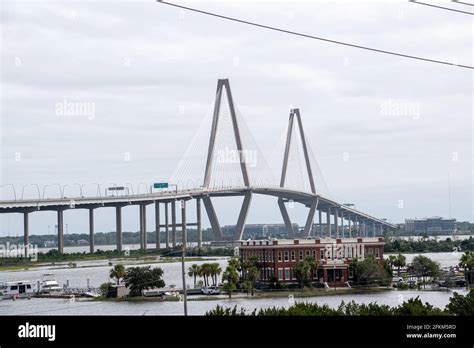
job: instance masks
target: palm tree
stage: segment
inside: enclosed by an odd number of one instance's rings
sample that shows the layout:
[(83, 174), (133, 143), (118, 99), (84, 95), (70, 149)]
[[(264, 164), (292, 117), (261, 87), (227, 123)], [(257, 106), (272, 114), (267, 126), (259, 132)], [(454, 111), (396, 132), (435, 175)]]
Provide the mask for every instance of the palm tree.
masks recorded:
[(459, 266), (463, 268), (464, 268), (465, 277), (469, 285), (470, 284), (472, 283), (472, 270), (474, 267), (474, 253), (470, 251), (467, 251), (461, 256)]
[(220, 263), (211, 263), (210, 266), (211, 276), (213, 281), (213, 285), (216, 286), (218, 282), (218, 278), (217, 277), (222, 273), (222, 269), (219, 264)]
[(227, 292), (229, 296), (229, 299), (231, 299), (232, 293), (236, 288), (236, 284), (237, 284), (239, 280), (239, 276), (238, 272), (233, 266), (229, 265), (223, 274), (223, 281), (226, 281), (225, 285), (224, 283), (224, 288)]
[(120, 284), (120, 280), (124, 278), (127, 272), (123, 264), (118, 264), (114, 266), (114, 268), (110, 270), (110, 275), (109, 273), (110, 278), (114, 279), (115, 278), (117, 282), (117, 286), (118, 285)]
[(388, 262), (390, 265), (391, 269), (393, 269), (393, 267), (396, 261), (397, 257), (398, 256), (392, 255), (391, 254), (388, 258)]
[(192, 266), (188, 268), (188, 276), (193, 277), (194, 277), (194, 289), (196, 286), (196, 279), (200, 274), (200, 266), (196, 264), (193, 264)]
[(254, 293), (254, 284), (257, 279), (258, 279), (260, 272), (256, 266), (254, 264), (246, 269), (246, 278), (250, 285), (251, 290), (251, 294), (253, 297)]
[(400, 268), (405, 266), (406, 264), (406, 258), (404, 255), (400, 254), (398, 254), (398, 255), (394, 261), (393, 265), (397, 267), (397, 275), (400, 276)]
[(205, 263), (201, 265), (202, 270), (202, 274), (204, 278), (204, 282), (206, 287), (209, 286), (209, 277), (211, 274), (211, 264), (207, 263)]

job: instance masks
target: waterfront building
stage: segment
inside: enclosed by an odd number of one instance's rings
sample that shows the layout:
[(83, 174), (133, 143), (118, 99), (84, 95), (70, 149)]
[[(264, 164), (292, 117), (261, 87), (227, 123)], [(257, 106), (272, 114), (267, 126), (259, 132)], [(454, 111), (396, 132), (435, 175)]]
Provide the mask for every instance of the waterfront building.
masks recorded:
[(409, 234), (428, 234), (432, 235), (451, 234), (455, 233), (456, 229), (456, 219), (444, 219), (440, 217), (430, 217), (432, 218), (416, 219), (405, 219), (405, 231)]
[(269, 282), (276, 279), (281, 282), (290, 283), (298, 282), (293, 272), (295, 267), (308, 256), (314, 257), (320, 265), (313, 275), (313, 282), (326, 283), (330, 286), (342, 286), (354, 277), (349, 267), (353, 259), (362, 260), (370, 254), (383, 266), (383, 251), (384, 241), (383, 237), (369, 237), (367, 238), (328, 238), (303, 240), (299, 239), (291, 240), (249, 240), (240, 242), (239, 254), (243, 263), (251, 257), (256, 257), (261, 266), (260, 277), (261, 282)]

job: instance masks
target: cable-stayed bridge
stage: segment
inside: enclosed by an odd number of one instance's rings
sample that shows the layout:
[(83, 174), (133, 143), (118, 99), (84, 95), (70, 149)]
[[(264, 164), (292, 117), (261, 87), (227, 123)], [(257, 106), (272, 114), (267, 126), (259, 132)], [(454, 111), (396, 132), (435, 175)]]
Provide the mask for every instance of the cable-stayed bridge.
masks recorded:
[[(215, 239), (219, 241), (242, 239), (249, 210), (254, 195), (265, 195), (275, 197), (284, 223), (290, 238), (309, 238), (318, 232), (322, 236), (323, 224), (328, 237), (345, 238), (345, 231), (356, 232), (358, 236), (381, 235), (384, 228), (395, 228), (392, 224), (346, 205), (331, 198), (305, 134), (299, 109), (291, 109), (287, 131), (282, 166), (277, 179), (258, 149), (252, 136), (240, 118), (234, 102), (228, 79), (219, 79), (217, 86), (210, 135), (208, 139), (203, 175), (193, 175), (193, 168), (200, 165), (192, 162), (195, 149), (192, 143), (170, 181), (175, 184), (175, 189), (154, 192), (152, 185), (146, 193), (134, 193), (127, 189), (125, 193), (110, 196), (102, 193), (99, 186), (95, 196), (84, 196), (81, 191), (78, 197), (65, 197), (62, 189), (60, 198), (45, 198), (36, 185), (37, 197), (24, 199), (23, 194), (18, 198), (14, 187), (13, 186), (14, 199), (0, 201), (0, 213), (22, 213), (24, 218), (24, 244), (29, 245), (29, 214), (38, 211), (57, 211), (58, 250), (63, 253), (64, 237), (64, 224), (63, 211), (70, 209), (89, 209), (90, 252), (94, 252), (94, 210), (103, 207), (114, 207), (116, 211), (116, 234), (117, 250), (122, 251), (122, 207), (130, 205), (139, 205), (141, 248), (147, 249), (146, 209), (148, 205), (154, 205), (155, 219), (156, 247), (160, 248), (160, 232), (164, 230), (166, 247), (177, 247), (176, 233), (178, 229), (186, 231), (187, 226), (195, 226), (198, 233), (198, 246), (201, 247), (202, 235), (201, 201), (205, 208)], [(243, 198), (232, 238), (225, 238), (213, 202), (214, 197), (239, 196)], [(296, 203), (308, 207), (308, 212), (304, 228), (295, 231), (287, 207)], [(196, 222), (186, 222), (186, 202), (190, 200), (196, 200)], [(181, 222), (177, 221), (177, 202), (181, 210)], [(187, 244), (186, 233), (182, 233), (182, 243)], [(317, 215), (318, 223), (313, 223)]]

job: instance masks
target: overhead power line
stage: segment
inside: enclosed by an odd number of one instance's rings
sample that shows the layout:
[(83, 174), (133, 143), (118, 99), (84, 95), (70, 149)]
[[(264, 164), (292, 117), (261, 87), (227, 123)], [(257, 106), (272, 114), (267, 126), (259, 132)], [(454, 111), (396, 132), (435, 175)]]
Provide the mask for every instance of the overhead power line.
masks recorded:
[(474, 5), (473, 3), (469, 3), (455, 0), (452, 0), (452, 2), (456, 3), (470, 6), (474, 6)]
[(449, 62), (405, 54), (379, 49), (330, 39), (292, 31), (271, 26), (261, 24), (218, 14), (193, 8), (175, 4), (159, 0), (156, 1), (159, 3), (175, 7), (190, 11), (215, 17), (232, 21), (257, 27), (289, 34), (312, 39), (355, 48), (396, 56), (423, 61), (440, 64), (459, 67), (461, 68), (474, 69), (474, 66), (462, 65)]
[[(474, 15), (474, 13), (460, 10), (455, 9), (441, 6), (435, 5), (417, 1), (415, 0), (408, 0), (413, 3), (427, 6), (445, 10), (461, 13), (463, 14)], [(457, 2), (460, 3), (462, 2)]]

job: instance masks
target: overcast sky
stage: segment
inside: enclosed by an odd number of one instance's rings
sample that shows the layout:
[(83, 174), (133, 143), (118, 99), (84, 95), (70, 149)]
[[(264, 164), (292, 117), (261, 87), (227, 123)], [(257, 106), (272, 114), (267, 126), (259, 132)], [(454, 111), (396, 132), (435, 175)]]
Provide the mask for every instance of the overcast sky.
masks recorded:
[[(471, 70), (385, 55), (274, 32), (182, 10), (153, 2), (20, 2), (2, 2), (1, 85), (1, 184), (15, 184), (19, 196), (25, 184), (68, 184), (68, 196), (78, 195), (78, 183), (87, 184), (83, 190), (94, 191), (92, 183), (111, 184), (138, 184), (168, 180), (196, 136), (207, 140), (209, 130), (205, 123), (211, 113), (217, 78), (229, 78), (236, 105), (262, 152), (268, 158), (282, 149), (290, 107), (300, 107), (307, 136), (332, 196), (343, 202), (350, 202), (376, 216), (398, 223), (409, 217), (450, 216), (448, 176), (451, 185), (451, 211), (454, 218), (473, 221), (473, 76)], [(322, 37), (467, 65), (473, 65), (473, 25), (471, 16), (401, 1), (320, 1), (293, 4), (277, 2), (186, 2), (189, 6)], [(247, 223), (282, 222), (275, 198), (255, 197)], [(31, 215), (31, 234), (54, 232), (55, 214), (50, 211)], [(65, 217), (69, 232), (87, 233), (87, 211), (66, 211)], [(215, 201), (222, 225), (235, 223), (239, 200)], [(22, 234), (22, 217), (18, 214), (1, 215), (1, 236)], [(112, 209), (99, 209), (96, 213), (96, 231), (109, 231), (115, 229)], [(138, 207), (126, 207), (124, 214), (124, 230), (138, 230)], [(303, 224), (305, 209), (296, 208), (291, 213), (297, 223)], [(67, 102), (84, 107), (82, 111), (67, 116)], [(49, 198), (58, 194), (56, 186), (50, 186), (44, 191)], [(25, 188), (24, 197), (34, 197), (38, 193), (30, 186)], [(12, 197), (11, 188), (0, 189), (3, 200)], [(447, 2), (443, 5), (470, 11), (469, 7)]]

